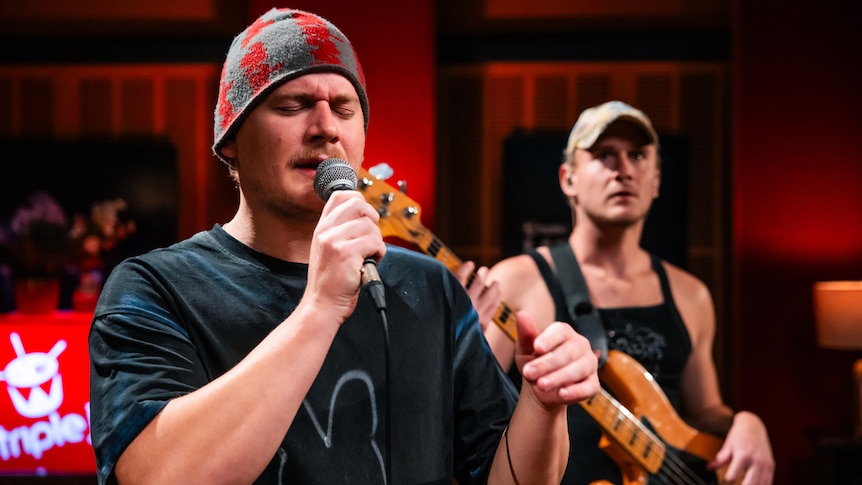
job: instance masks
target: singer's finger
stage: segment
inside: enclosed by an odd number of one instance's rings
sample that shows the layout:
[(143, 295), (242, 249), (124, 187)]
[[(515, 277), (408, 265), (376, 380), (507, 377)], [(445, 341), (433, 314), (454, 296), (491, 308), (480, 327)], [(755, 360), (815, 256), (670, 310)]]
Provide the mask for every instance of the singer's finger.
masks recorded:
[(527, 312), (522, 310), (517, 312), (516, 316), (517, 326), (517, 332), (518, 338), (516, 346), (516, 356), (525, 356), (534, 357), (534, 348), (533, 344), (537, 334), (537, 326), (532, 316)]
[(338, 191), (333, 193), (324, 207), (323, 215), (330, 215), (339, 221), (343, 221), (360, 217), (369, 217), (376, 225), (379, 220), (380, 214), (365, 200), (363, 195), (356, 191)]

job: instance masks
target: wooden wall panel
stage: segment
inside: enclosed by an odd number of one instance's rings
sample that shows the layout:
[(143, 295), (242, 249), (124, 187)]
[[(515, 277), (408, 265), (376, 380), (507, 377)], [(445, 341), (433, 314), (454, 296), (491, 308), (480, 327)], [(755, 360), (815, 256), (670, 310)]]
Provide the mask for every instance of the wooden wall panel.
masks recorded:
[(636, 82), (637, 97), (633, 104), (643, 111), (647, 113), (657, 131), (676, 131), (675, 112), (672, 102), (676, 90), (674, 85), (675, 73), (649, 73), (638, 76)]
[(105, 79), (85, 79), (80, 80), (79, 112), (81, 117), (80, 121), (81, 135), (86, 136), (107, 136), (114, 132), (112, 124), (113, 100), (111, 80)]
[[(482, 256), (482, 260), (498, 260), (502, 254), (500, 242), (503, 193), (501, 189), (503, 181), (502, 167), (503, 149), (502, 141), (523, 125), (522, 121), (533, 111), (526, 108), (524, 100), (534, 98), (532, 90), (529, 97), (525, 89), (528, 81), (524, 76), (510, 72), (506, 69), (499, 73), (492, 68), (486, 80), (486, 105), (484, 125), (487, 131), (487, 136), (483, 137), (482, 175), (478, 186), (474, 186), (474, 191), (478, 189), (478, 210), (481, 215), (480, 226), (473, 229), (481, 234), (479, 248), (470, 248), (469, 254)], [(534, 84), (530, 79), (529, 83), (532, 88)]]
[(154, 79), (127, 79), (120, 82), (120, 131), (125, 134), (139, 135), (156, 133), (154, 114), (156, 104), (154, 97)]
[(5, 137), (11, 136), (12, 132), (13, 84), (10, 79), (0, 79), (0, 136)]
[[(178, 159), (190, 161), (192, 163), (183, 163), (178, 168), (181, 182), (180, 189), (180, 201), (179, 224), (181, 228), (195, 226), (194, 221), (205, 218), (205, 198), (206, 190), (203, 176), (200, 172), (195, 153), (196, 148), (190, 144), (177, 144), (177, 151)], [(194, 80), (182, 79), (171, 79), (166, 84), (164, 103), (172, 108), (167, 111), (166, 128), (170, 138), (174, 140), (195, 139), (196, 119), (196, 111), (194, 106), (196, 86)], [(190, 234), (180, 234), (181, 238)]]
[(534, 115), (536, 128), (554, 129), (564, 124), (568, 118), (568, 107), (572, 105), (568, 80), (564, 75), (557, 74), (545, 76), (537, 76), (535, 82), (535, 92)]
[(53, 133), (54, 107), (53, 84), (52, 80), (47, 78), (29, 78), (21, 81), (20, 86), (20, 105), (21, 115), (20, 120), (21, 134), (31, 137), (50, 137)]
[(224, 206), (219, 200), (214, 211), (207, 197), (210, 182), (217, 179), (211, 172), (223, 174), (224, 167), (216, 161), (209, 148), (212, 138), (212, 120), (219, 66), (207, 65), (172, 65), (7, 66), (0, 68), (0, 135), (15, 138), (71, 139), (140, 137), (167, 138), (176, 148), (182, 200), (177, 233), (183, 236), (208, 228), (216, 221), (223, 221)]
[[(609, 75), (584, 74), (576, 76), (575, 82), (577, 95), (575, 108), (567, 121), (567, 124), (573, 124), (579, 113), (591, 106), (594, 106), (606, 100), (611, 99), (612, 85), (612, 81)], [(567, 125), (566, 130), (572, 127)]]
[[(477, 69), (456, 70), (440, 80), (439, 99), (438, 133), (446, 135), (438, 137), (438, 154), (449, 163), (438, 166), (436, 197), (437, 213), (435, 229), (441, 239), (446, 243), (455, 245), (461, 249), (479, 245), (478, 228), (481, 224), (479, 210), (473, 210), (472, 203), (477, 197), (473, 194), (477, 187), (482, 185), (482, 144), (480, 139), (484, 114), (482, 77)], [(459, 257), (469, 257), (459, 253)]]

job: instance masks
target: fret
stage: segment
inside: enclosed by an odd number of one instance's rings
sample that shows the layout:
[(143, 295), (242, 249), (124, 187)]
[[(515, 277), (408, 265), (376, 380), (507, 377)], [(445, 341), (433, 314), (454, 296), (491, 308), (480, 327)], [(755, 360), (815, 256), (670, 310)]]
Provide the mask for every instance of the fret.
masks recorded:
[(492, 321), (513, 341), (517, 341), (517, 323), (514, 310), (513, 310), (504, 303), (501, 303), (492, 318)]
[(657, 473), (663, 463), (666, 450), (665, 444), (648, 429), (633, 415), (613, 398), (605, 389), (601, 389), (599, 393), (589, 399), (579, 403), (594, 419), (610, 438), (618, 444), (646, 470), (653, 474)]

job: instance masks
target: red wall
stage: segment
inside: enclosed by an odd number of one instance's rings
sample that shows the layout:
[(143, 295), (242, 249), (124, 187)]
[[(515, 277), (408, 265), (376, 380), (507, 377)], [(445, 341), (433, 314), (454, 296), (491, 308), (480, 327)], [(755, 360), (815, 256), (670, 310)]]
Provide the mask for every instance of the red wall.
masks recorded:
[(851, 430), (851, 364), (862, 352), (826, 350), (817, 348), (811, 302), (811, 286), (814, 281), (834, 279), (862, 279), (862, 68), (861, 3), (830, 0), (817, 2), (751, 1), (737, 1), (735, 42), (734, 173), (733, 207), (736, 306), (734, 324), (734, 405), (761, 413), (769, 428), (778, 465), (775, 483), (819, 483), (813, 465), (815, 436)]
[[(338, 26), (353, 43), (366, 77), (370, 117), (364, 167), (369, 168), (384, 161), (394, 168), (394, 176), (388, 181), (394, 185), (395, 180), (408, 180), (408, 195), (422, 207), (422, 223), (433, 230), (434, 188), (436, 171), (435, 160), (434, 127), (435, 55), (434, 12), (432, 0), (376, 0), (372, 2), (361, 2), (353, 0), (296, 0), (287, 4), (292, 8), (303, 9), (322, 16)], [(252, 0), (250, 21), (274, 6), (286, 6), (283, 2), (267, 0)]]

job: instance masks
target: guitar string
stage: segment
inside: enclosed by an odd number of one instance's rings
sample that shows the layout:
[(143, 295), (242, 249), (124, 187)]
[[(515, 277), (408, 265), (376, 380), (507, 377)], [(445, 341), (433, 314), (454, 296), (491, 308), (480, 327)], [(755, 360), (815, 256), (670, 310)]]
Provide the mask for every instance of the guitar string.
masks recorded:
[(701, 478), (674, 454), (670, 453), (668, 456), (668, 465), (669, 471), (662, 467), (657, 476), (664, 477), (669, 477), (673, 479), (670, 483), (682, 485), (695, 484), (707, 485)]
[[(664, 451), (666, 456), (666, 447), (664, 443), (656, 438), (653, 438), (651, 433), (643, 427), (643, 425), (630, 416), (621, 411), (619, 407), (615, 405), (610, 395), (596, 394), (604, 399), (604, 405), (603, 410), (605, 415), (604, 422), (609, 423), (608, 419), (617, 421), (621, 431), (618, 436), (623, 433), (627, 436), (631, 436), (634, 438), (628, 441), (628, 447), (619, 440), (618, 444), (628, 451), (629, 454), (633, 455), (637, 454), (635, 450), (641, 448), (648, 449), (657, 453)], [(645, 456), (641, 455), (645, 460)]]
[(447, 267), (454, 269), (461, 265), (461, 261), (455, 257), (451, 251), (446, 250), (441, 254), (441, 249), (447, 248), (437, 237), (432, 237), (431, 242), (428, 247), (431, 251), (426, 250), (427, 253), (432, 254)]
[[(665, 466), (661, 466), (654, 476), (664, 478), (666, 483), (683, 485), (696, 484), (706, 484), (693, 470), (675, 454), (667, 449), (667, 445), (650, 431), (640, 422), (627, 415), (621, 413), (608, 398), (604, 405), (603, 411), (612, 418), (619, 419), (624, 431), (635, 438), (630, 443), (630, 448), (634, 449), (636, 444), (641, 445), (645, 444), (651, 449), (665, 447)], [(624, 444), (619, 444), (625, 448)]]

